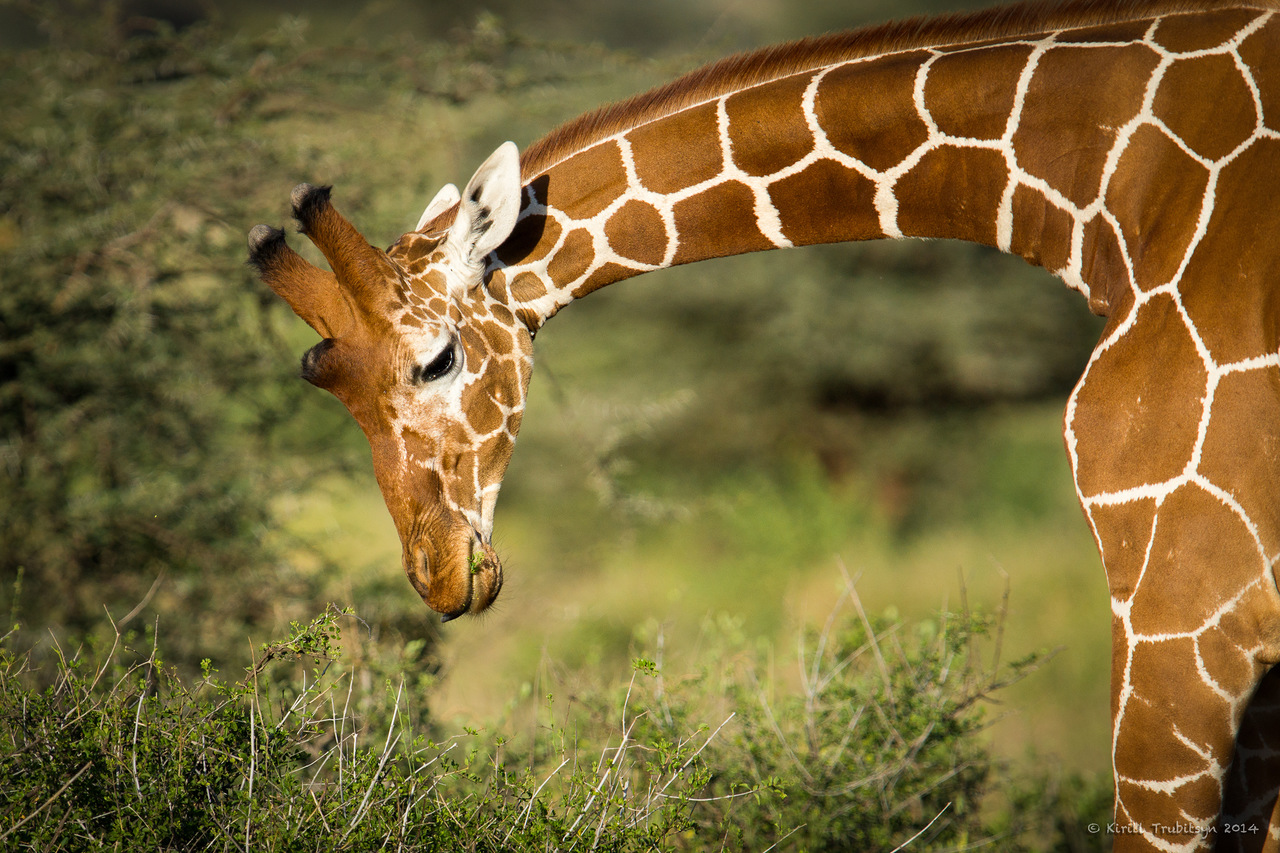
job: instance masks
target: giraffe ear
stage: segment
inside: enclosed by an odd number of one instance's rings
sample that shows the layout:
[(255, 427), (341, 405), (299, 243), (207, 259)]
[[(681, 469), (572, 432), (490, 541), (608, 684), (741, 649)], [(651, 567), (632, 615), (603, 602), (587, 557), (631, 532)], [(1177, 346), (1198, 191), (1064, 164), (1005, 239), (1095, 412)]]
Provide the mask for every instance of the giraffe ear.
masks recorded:
[(438, 216), (458, 203), (460, 199), (460, 194), (456, 186), (451, 183), (446, 183), (438, 192), (426, 208), (413, 231), (419, 231)]
[(483, 259), (502, 244), (510, 235), (515, 225), (520, 210), (522, 193), (518, 150), (513, 142), (505, 142), (480, 167), (462, 192), (457, 216), (447, 240), (458, 256), (468, 267), (479, 268), (483, 266)]

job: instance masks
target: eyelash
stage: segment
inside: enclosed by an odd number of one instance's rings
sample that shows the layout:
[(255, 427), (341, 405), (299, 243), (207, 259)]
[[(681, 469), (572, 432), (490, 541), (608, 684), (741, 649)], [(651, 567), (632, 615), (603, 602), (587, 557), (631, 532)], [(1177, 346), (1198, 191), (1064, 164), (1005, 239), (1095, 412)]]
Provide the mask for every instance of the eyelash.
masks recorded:
[(455, 363), (455, 346), (451, 344), (438, 355), (428, 363), (424, 365), (416, 365), (412, 371), (411, 378), (415, 383), (424, 384), (432, 382), (442, 377), (451, 371)]

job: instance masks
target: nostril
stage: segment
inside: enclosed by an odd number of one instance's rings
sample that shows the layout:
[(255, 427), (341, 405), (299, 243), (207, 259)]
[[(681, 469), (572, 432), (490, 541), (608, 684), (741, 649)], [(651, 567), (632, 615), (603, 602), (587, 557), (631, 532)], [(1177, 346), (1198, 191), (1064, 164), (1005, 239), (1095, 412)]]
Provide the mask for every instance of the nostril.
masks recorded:
[(430, 601), (430, 557), (424, 548), (413, 548), (405, 552), (404, 559), (404, 567), (408, 580), (415, 590), (424, 601)]

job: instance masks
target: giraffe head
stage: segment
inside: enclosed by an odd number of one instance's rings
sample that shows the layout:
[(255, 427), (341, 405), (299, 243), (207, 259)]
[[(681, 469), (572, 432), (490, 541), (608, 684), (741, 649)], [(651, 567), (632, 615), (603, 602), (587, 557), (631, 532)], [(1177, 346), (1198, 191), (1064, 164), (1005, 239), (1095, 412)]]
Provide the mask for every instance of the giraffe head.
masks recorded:
[(371, 246), (331, 204), (328, 189), (302, 184), (292, 192), (293, 211), (302, 231), (326, 257), (332, 273), (312, 266), (286, 245), (283, 231), (259, 224), (249, 234), (250, 259), (265, 282), (324, 338), (302, 357), (302, 377), (337, 396), (359, 423), (370, 443), (378, 482), (401, 539), (405, 573), (426, 603), (448, 620), (467, 612), (477, 613), (491, 605), (502, 585), (502, 569), (491, 543), (494, 506), (519, 426), (532, 364), (532, 334), (486, 287), (486, 259), (512, 232), (520, 209), (521, 189), (518, 155), (514, 144), (506, 143), (480, 167), (461, 195), (453, 185), (445, 186), (424, 212), (417, 231), (405, 235), (385, 252)]

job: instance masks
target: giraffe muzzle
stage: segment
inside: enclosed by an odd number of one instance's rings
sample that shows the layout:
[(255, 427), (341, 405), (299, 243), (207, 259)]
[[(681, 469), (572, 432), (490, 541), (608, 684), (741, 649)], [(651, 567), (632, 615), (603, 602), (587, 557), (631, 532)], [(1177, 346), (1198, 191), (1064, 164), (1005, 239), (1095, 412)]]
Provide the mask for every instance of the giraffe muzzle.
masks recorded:
[(427, 605), (441, 615), (442, 622), (450, 622), (465, 614), (478, 614), (492, 605), (503, 585), (503, 575), (500, 560), (492, 545), (483, 541), (468, 525), (443, 541), (424, 539), (407, 546), (404, 555), (404, 566), (409, 580)]

